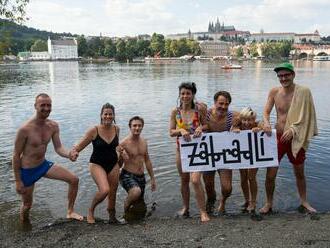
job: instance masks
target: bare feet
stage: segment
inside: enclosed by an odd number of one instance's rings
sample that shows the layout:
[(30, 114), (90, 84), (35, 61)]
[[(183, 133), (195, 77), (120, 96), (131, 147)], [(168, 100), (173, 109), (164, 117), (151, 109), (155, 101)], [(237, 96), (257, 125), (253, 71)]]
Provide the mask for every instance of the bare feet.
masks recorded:
[(254, 202), (250, 202), (246, 210), (248, 211), (246, 212), (252, 213), (250, 212), (255, 211), (256, 207), (256, 203)]
[(206, 212), (209, 214), (213, 214), (215, 209), (215, 205), (216, 199), (208, 199), (206, 205)]
[(258, 221), (264, 220), (263, 219), (263, 217), (259, 214), (256, 213), (255, 210), (251, 210), (250, 215), (251, 220)]
[(225, 213), (225, 203), (222, 201), (220, 201), (220, 204), (217, 210), (217, 211), (221, 213)]
[(247, 200), (245, 203), (241, 205), (241, 212), (243, 213), (247, 213), (248, 211), (249, 203)]
[(299, 212), (315, 213), (317, 212), (316, 209), (315, 209), (307, 202), (303, 202), (300, 207), (302, 210), (302, 211)]
[(206, 222), (210, 221), (210, 219), (207, 213), (208, 212), (203, 211), (202, 210), (200, 214), (201, 218), (201, 222), (203, 223), (207, 223)]
[(84, 217), (83, 216), (78, 214), (74, 212), (68, 212), (66, 218), (68, 219), (72, 219), (80, 221), (82, 221)]
[(87, 223), (91, 224), (95, 224), (95, 219), (93, 215), (88, 214), (87, 217)]
[(271, 204), (267, 203), (261, 208), (260, 207), (259, 213), (262, 214), (266, 215), (267, 214), (271, 214), (272, 212), (272, 208)]
[(189, 210), (186, 208), (182, 208), (182, 209), (176, 212), (176, 217), (188, 218), (190, 215)]

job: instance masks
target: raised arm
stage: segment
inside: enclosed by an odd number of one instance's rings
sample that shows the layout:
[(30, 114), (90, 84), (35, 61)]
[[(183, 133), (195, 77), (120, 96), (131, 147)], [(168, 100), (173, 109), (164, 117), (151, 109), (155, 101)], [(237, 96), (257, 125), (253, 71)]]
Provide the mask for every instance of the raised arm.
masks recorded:
[(151, 183), (151, 190), (154, 191), (156, 190), (156, 184), (154, 175), (153, 168), (149, 155), (148, 151), (147, 142), (144, 144), (146, 145), (145, 162), (146, 168), (150, 177)]
[(22, 194), (25, 192), (24, 184), (23, 183), (21, 179), (20, 169), (22, 164), (21, 161), (21, 156), (23, 152), (23, 150), (27, 140), (27, 137), (23, 129), (19, 129), (16, 136), (15, 141), (13, 155), (12, 161), (12, 165), (14, 173), (16, 188), (17, 193)]

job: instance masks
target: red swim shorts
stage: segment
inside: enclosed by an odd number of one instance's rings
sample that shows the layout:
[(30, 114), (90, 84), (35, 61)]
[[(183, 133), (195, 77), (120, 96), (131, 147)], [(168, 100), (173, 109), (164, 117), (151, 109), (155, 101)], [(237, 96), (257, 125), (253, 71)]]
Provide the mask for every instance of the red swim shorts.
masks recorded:
[(279, 162), (280, 162), (284, 155), (287, 154), (289, 161), (294, 165), (298, 165), (303, 164), (306, 158), (305, 154), (305, 150), (302, 148), (301, 148), (296, 156), (296, 159), (293, 155), (291, 147), (291, 141), (286, 143), (281, 142), (280, 139), (282, 135), (281, 133), (277, 133), (277, 140), (278, 154), (278, 158)]

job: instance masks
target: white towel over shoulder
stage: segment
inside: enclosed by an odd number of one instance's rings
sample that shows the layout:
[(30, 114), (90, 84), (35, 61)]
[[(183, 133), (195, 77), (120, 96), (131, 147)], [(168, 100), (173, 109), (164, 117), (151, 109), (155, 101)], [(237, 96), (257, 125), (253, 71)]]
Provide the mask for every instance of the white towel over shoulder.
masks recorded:
[(290, 108), (288, 112), (286, 123), (284, 130), (292, 128), (294, 132), (292, 143), (292, 152), (295, 158), (301, 148), (304, 148), (305, 151), (307, 151), (309, 140), (314, 136), (318, 134), (316, 115), (313, 99), (309, 88), (302, 86), (296, 84), (292, 101)]

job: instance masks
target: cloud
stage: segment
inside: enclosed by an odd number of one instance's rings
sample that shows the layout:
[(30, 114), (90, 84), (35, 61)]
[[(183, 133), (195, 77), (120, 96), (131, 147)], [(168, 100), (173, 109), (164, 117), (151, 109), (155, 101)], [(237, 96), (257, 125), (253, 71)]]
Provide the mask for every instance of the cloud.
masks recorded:
[(265, 32), (312, 32), (316, 29), (311, 30), (311, 27), (316, 26), (323, 26), (325, 33), (330, 31), (329, 25), (318, 25), (318, 23), (328, 23), (324, 18), (329, 14), (327, 13), (330, 8), (330, 2), (327, 0), (303, 0), (305, 1), (297, 0), (264, 0), (257, 4), (247, 4), (234, 6), (226, 9), (222, 12), (227, 24), (234, 24), (239, 29), (244, 29), (256, 32), (263, 28)]
[(105, 6), (107, 19), (110, 24), (109, 27), (111, 33), (122, 33), (125, 29), (127, 34), (139, 34), (143, 30), (148, 33), (157, 32), (166, 32), (166, 30), (171, 30), (176, 24), (172, 21), (176, 19), (168, 9), (169, 4), (173, 2), (173, 0), (141, 0), (137, 1), (119, 0), (105, 0)]
[(253, 32), (259, 32), (261, 28), (266, 32), (312, 32), (317, 28), (322, 35), (330, 35), (330, 24), (328, 20), (328, 12), (330, 5), (330, 0), (254, 0), (248, 1), (234, 0), (224, 5), (214, 5), (213, 1), (184, 0), (180, 1), (170, 0), (107, 0), (87, 1), (73, 0), (69, 1), (61, 0), (33, 0), (27, 5), (27, 16), (31, 19), (25, 24), (39, 29), (57, 32), (69, 32), (77, 34), (94, 35), (100, 34), (114, 36), (134, 35), (155, 32), (165, 34), (187, 32), (189, 28), (194, 32), (207, 30), (208, 21), (218, 18), (227, 25), (233, 25), (239, 30), (247, 30)]
[(92, 16), (85, 9), (77, 7), (67, 7), (57, 3), (49, 1), (44, 1), (37, 0), (31, 1), (27, 8), (27, 16), (29, 20), (27, 21), (26, 25), (34, 27), (38, 29), (56, 32), (62, 32), (83, 33), (84, 29), (91, 20), (92, 22)]

